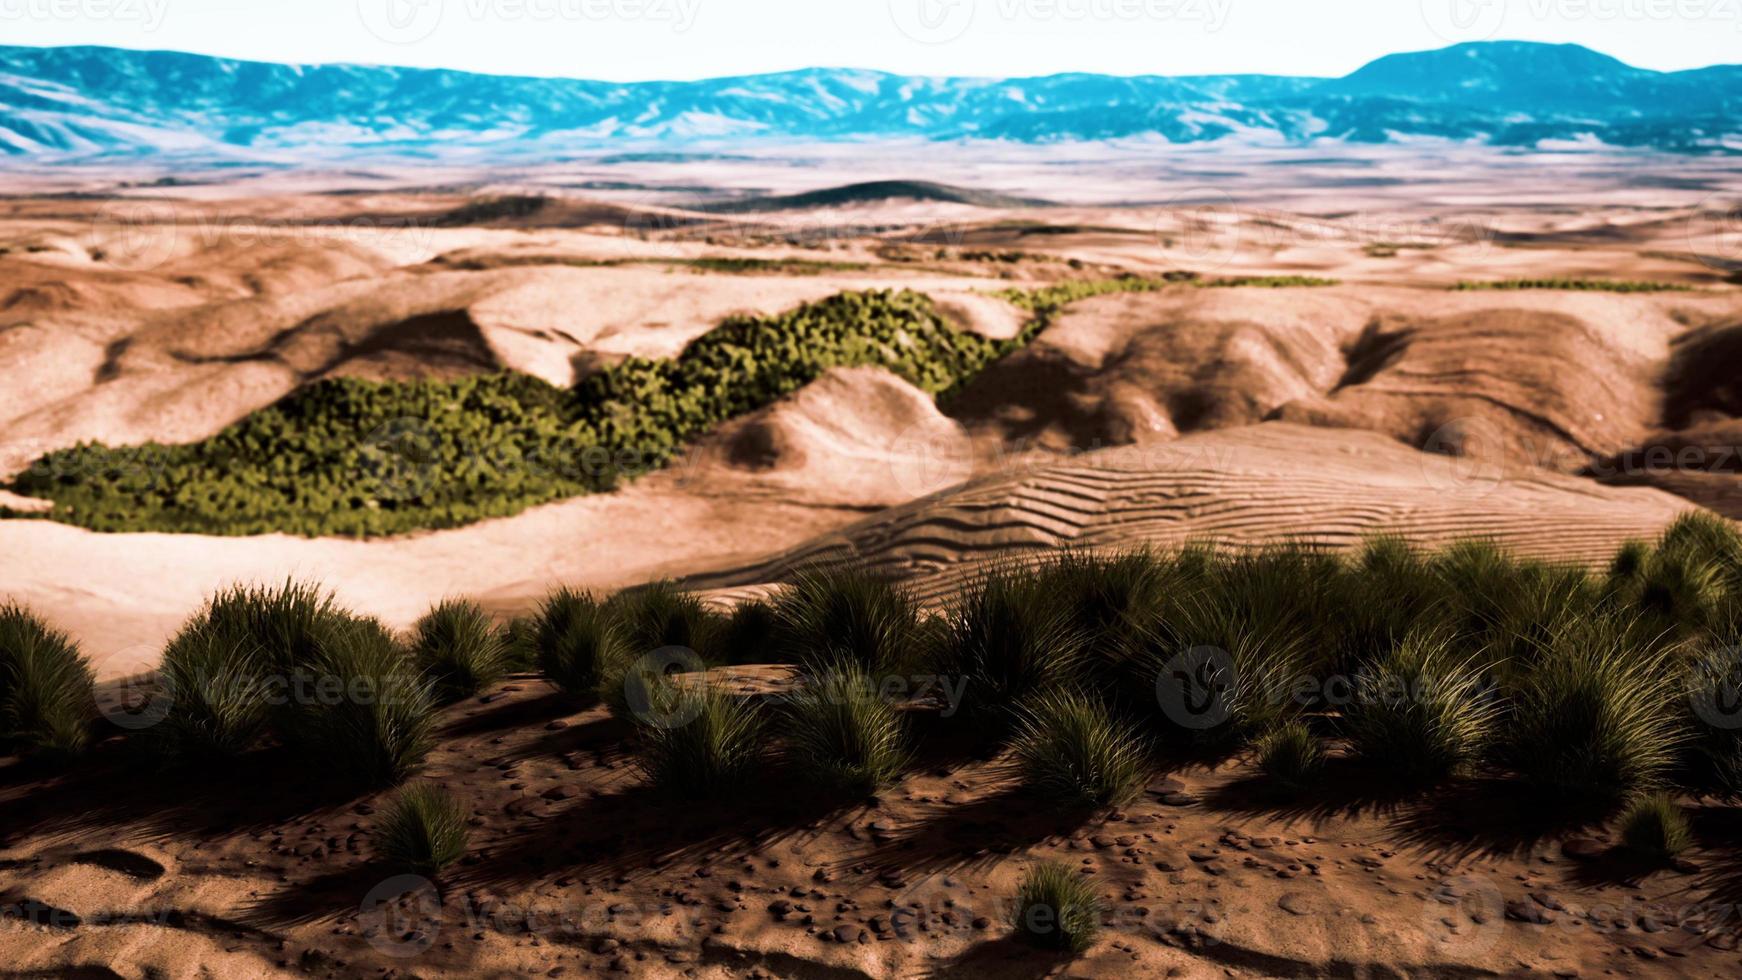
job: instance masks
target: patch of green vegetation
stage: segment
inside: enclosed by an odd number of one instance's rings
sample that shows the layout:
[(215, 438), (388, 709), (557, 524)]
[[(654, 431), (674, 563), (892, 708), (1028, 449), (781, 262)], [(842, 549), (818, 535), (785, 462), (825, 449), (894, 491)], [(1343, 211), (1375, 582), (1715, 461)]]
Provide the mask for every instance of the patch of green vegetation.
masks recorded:
[(241, 757), (271, 742), (283, 748), (291, 765), (305, 776), (365, 787), (397, 784), (420, 768), (431, 744), (437, 699), (412, 653), (380, 623), (337, 607), (330, 596), (312, 585), (289, 583), (279, 589), (236, 587), (217, 594), (167, 645), (158, 675), (167, 695), (164, 718), (145, 731), (167, 762), (191, 766)]
[(661, 263), (706, 271), (745, 275), (752, 274), (777, 275), (816, 275), (829, 272), (862, 272), (874, 268), (871, 264), (860, 262), (829, 261), (808, 259), (776, 259), (749, 257), (703, 257), (692, 259), (661, 259)]
[(1019, 708), (1020, 719), (1012, 741), (1015, 764), (1028, 791), (1048, 805), (1064, 809), (1095, 809), (1128, 803), (1140, 794), (1150, 775), (1146, 747), (1136, 729), (1091, 695), (1057, 689), (1034, 698)]
[(1308, 790), (1324, 768), (1326, 756), (1322, 743), (1304, 722), (1297, 719), (1286, 723), (1259, 738), (1255, 747), (1259, 770), (1276, 791), (1292, 794)]
[(1093, 880), (1064, 865), (1049, 862), (1036, 865), (1027, 872), (1019, 885), (1013, 912), (1013, 927), (1020, 938), (1039, 947), (1081, 954), (1091, 947), (1100, 929), (1104, 904), (1094, 890)]
[(932, 395), (947, 394), (1028, 338), (997, 342), (952, 328), (923, 295), (911, 292), (844, 293), (775, 317), (735, 317), (692, 343), (676, 359), (627, 358), (565, 391), (524, 375), (502, 374), (456, 380), (384, 383), (342, 379), (321, 381), (197, 444), (119, 448), (88, 444), (48, 454), (16, 479), (13, 490), (55, 501), (53, 518), (97, 530), (233, 534), (373, 535), (458, 526), (558, 499), (610, 489), (621, 481), (664, 466), (694, 439), (728, 419), (762, 408), (838, 366), (884, 366)]
[(1454, 291), (1512, 291), (1535, 290), (1588, 291), (1627, 293), (1687, 292), (1693, 289), (1690, 285), (1669, 282), (1575, 279), (1520, 279), (1493, 281), (1469, 281), (1461, 282), (1452, 287)]
[(907, 738), (902, 712), (879, 692), (879, 679), (851, 661), (843, 661), (808, 677), (799, 691), (786, 700), (783, 726), (790, 743), (789, 759), (808, 782), (845, 795), (868, 796), (897, 778), (908, 761)]
[(372, 836), (373, 848), (378, 859), (391, 868), (416, 874), (435, 875), (464, 856), (469, 835), (466, 811), (445, 789), (431, 783), (418, 783), (404, 787), (389, 803)]
[(445, 600), (417, 622), (413, 630), (412, 651), (442, 700), (450, 702), (472, 696), (501, 679), (507, 670), (508, 648), (503, 636), (476, 603), (463, 600)]
[(0, 745), (29, 754), (64, 758), (82, 753), (89, 745), (96, 712), (93, 690), (94, 674), (87, 659), (67, 634), (53, 628), (22, 606), (0, 604)]
[(1640, 856), (1659, 861), (1670, 861), (1678, 857), (1693, 844), (1693, 833), (1687, 817), (1672, 798), (1662, 793), (1652, 793), (1635, 800), (1622, 815), (1619, 821), (1620, 834), (1626, 846)]

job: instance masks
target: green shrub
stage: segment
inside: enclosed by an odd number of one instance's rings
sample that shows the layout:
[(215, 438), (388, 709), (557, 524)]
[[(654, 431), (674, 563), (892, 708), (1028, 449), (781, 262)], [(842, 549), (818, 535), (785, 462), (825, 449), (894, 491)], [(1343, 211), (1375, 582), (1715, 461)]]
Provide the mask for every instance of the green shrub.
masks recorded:
[(1563, 278), (1559, 279), (1519, 279), (1496, 281), (1467, 281), (1456, 284), (1453, 289), (1457, 291), (1512, 291), (1535, 290), (1589, 291), (1624, 293), (1678, 292), (1690, 291), (1692, 287), (1684, 284), (1663, 282), (1602, 280)]
[(464, 809), (446, 790), (432, 783), (415, 783), (402, 788), (391, 800), (373, 834), (373, 845), (377, 858), (391, 867), (418, 874), (435, 875), (464, 856), (469, 835)]
[(1062, 690), (1036, 696), (1022, 707), (1012, 744), (1014, 759), (1025, 786), (1038, 798), (1066, 808), (1094, 808), (1119, 805), (1137, 798), (1148, 779), (1145, 745), (1133, 729), (1117, 720), (1104, 705), (1086, 695)]
[(1693, 844), (1693, 834), (1687, 818), (1680, 807), (1667, 794), (1653, 793), (1637, 799), (1624, 812), (1619, 820), (1620, 834), (1625, 845), (1638, 854), (1662, 861), (1667, 861), (1678, 857)]
[(766, 406), (837, 367), (882, 366), (934, 396), (954, 390), (1033, 334), (1002, 342), (953, 328), (926, 297), (911, 291), (845, 292), (776, 316), (729, 318), (671, 359), (628, 358), (587, 376), (570, 391), (515, 373), (399, 383), (333, 378), (313, 383), (205, 440), (189, 445), (115, 448), (90, 443), (48, 454), (14, 480), (13, 490), (56, 501), (51, 517), (97, 530), (230, 534), (374, 535), (459, 526), (565, 497), (600, 491), (667, 464), (686, 444), (727, 420)]
[(723, 663), (736, 665), (769, 663), (776, 659), (775, 640), (778, 627), (778, 617), (773, 605), (760, 599), (741, 603), (735, 608), (721, 625), (715, 644), (715, 654)]
[(1154, 693), (1160, 723), (1172, 743), (1199, 749), (1223, 750), (1241, 746), (1259, 734), (1288, 722), (1303, 709), (1295, 690), (1307, 667), (1306, 638), (1281, 617), (1250, 613), (1243, 604), (1230, 602), (1210, 587), (1176, 604), (1166, 620), (1151, 631), (1131, 689)]
[(1110, 680), (1121, 672), (1140, 649), (1143, 629), (1185, 586), (1186, 575), (1177, 564), (1142, 550), (1107, 556), (1068, 551), (1033, 571), (1036, 594), (1054, 595), (1064, 604), (1070, 623), (1085, 639), (1085, 652), (1098, 672)]
[(1081, 954), (1092, 946), (1100, 928), (1103, 904), (1087, 878), (1062, 865), (1049, 862), (1036, 865), (1027, 872), (1019, 885), (1013, 924), (1018, 936), (1035, 946)]
[(1501, 705), (1472, 663), (1443, 631), (1413, 631), (1385, 656), (1378, 659), (1359, 675), (1353, 700), (1342, 709), (1343, 726), (1352, 754), (1408, 785), (1424, 785), (1467, 772), (1484, 757), (1496, 737)]
[(509, 673), (525, 673), (538, 671), (537, 619), (531, 615), (517, 616), (502, 624), (499, 630), (499, 639), (503, 647), (503, 669)]
[(0, 607), (0, 742), (29, 752), (52, 756), (74, 756), (87, 748), (92, 738), (92, 723), (96, 717), (93, 670), (76, 645), (66, 634), (52, 628), (21, 606), (7, 604)]
[(297, 668), (292, 682), (288, 739), (296, 759), (310, 774), (333, 774), (349, 784), (370, 787), (398, 784), (420, 768), (431, 746), (436, 703), (432, 690), (408, 654), (385, 627), (375, 620), (355, 618), (332, 633), (307, 665)]
[(1658, 553), (1674, 556), (1693, 563), (1709, 563), (1723, 582), (1732, 603), (1742, 603), (1742, 530), (1736, 523), (1711, 512), (1701, 510), (1683, 514), (1665, 530), (1658, 544)]
[(632, 659), (628, 645), (615, 618), (589, 596), (563, 587), (551, 594), (542, 604), (535, 621), (533, 633), (539, 671), (550, 681), (570, 695), (594, 695), (612, 665), (625, 665)]
[(694, 595), (684, 591), (671, 582), (658, 582), (640, 588), (617, 593), (607, 604), (607, 610), (620, 624), (623, 637), (637, 655), (642, 655), (667, 647), (689, 648), (707, 660), (719, 628), (718, 618)]
[(1449, 605), (1445, 582), (1436, 572), (1432, 560), (1401, 537), (1383, 535), (1367, 538), (1339, 582), (1339, 616), (1344, 623), (1342, 648), (1337, 667), (1339, 672), (1356, 671), (1388, 655), (1406, 635), (1445, 619)]
[(881, 677), (915, 662), (919, 621), (916, 603), (901, 587), (867, 569), (846, 565), (824, 565), (802, 571), (775, 601), (776, 627), (774, 640), (779, 662), (798, 664), (813, 672), (830, 667), (838, 657), (845, 656), (867, 672)]
[(287, 581), (282, 587), (236, 586), (217, 592), (190, 625), (238, 641), (244, 641), (258, 650), (268, 668), (282, 672), (310, 662), (332, 631), (346, 627), (352, 616), (336, 605), (333, 596), (315, 584)]
[(764, 763), (765, 720), (759, 708), (751, 702), (730, 695), (705, 684), (678, 686), (673, 710), (666, 717), (640, 726), (640, 766), (652, 785), (675, 796), (690, 799), (717, 798), (742, 789)]
[(1259, 770), (1275, 788), (1291, 793), (1306, 790), (1322, 772), (1325, 760), (1325, 752), (1319, 740), (1304, 723), (1296, 720), (1284, 724), (1260, 737), (1255, 746)]
[(149, 731), (160, 749), (172, 762), (193, 763), (236, 758), (256, 747), (272, 720), (270, 677), (273, 670), (262, 647), (251, 635), (231, 630), (205, 616), (196, 616), (167, 644), (158, 673), (170, 703), (163, 719)]
[(908, 760), (903, 712), (878, 695), (877, 680), (849, 660), (807, 679), (803, 687), (787, 700), (784, 721), (790, 745), (790, 758), (807, 780), (844, 793), (868, 795), (896, 779)]
[(1501, 747), (1501, 759), (1546, 796), (1580, 802), (1609, 803), (1656, 784), (1671, 768), (1684, 735), (1675, 699), (1680, 690), (1670, 656), (1664, 650), (1631, 646), (1625, 626), (1606, 616), (1551, 638), (1534, 666), (1521, 678), (1512, 694)]
[(1007, 566), (993, 568), (967, 587), (947, 613), (934, 655), (935, 672), (965, 681), (963, 709), (975, 723), (999, 731), (1007, 726), (1022, 703), (1075, 679), (1086, 658), (1088, 635), (1077, 625), (1070, 597), (1027, 569)]
[(1688, 789), (1729, 799), (1742, 798), (1742, 726), (1742, 678), (1742, 624), (1736, 624), (1699, 642), (1685, 667), (1684, 725), (1690, 736), (1682, 748), (1679, 778)]
[(413, 654), (443, 701), (450, 702), (474, 695), (500, 680), (506, 672), (508, 655), (503, 638), (480, 606), (470, 600), (443, 600), (419, 621), (414, 628)]

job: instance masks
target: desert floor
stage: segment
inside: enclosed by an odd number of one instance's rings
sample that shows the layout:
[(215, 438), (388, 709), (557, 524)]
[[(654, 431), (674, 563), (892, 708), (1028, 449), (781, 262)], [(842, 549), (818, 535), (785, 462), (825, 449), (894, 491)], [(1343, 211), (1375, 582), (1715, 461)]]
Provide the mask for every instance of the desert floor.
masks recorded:
[[(1353, 150), (1324, 157), (1130, 147), (923, 149), (839, 148), (518, 166), (17, 170), (0, 205), (0, 480), (69, 445), (198, 441), (322, 377), (419, 378), (513, 369), (566, 385), (603, 358), (671, 355), (732, 313), (776, 313), (846, 290), (902, 287), (930, 294), (962, 329), (1008, 338), (1028, 317), (995, 291), (1125, 275), (1317, 276), (1335, 286), (1165, 290), (1082, 299), (943, 409), (881, 369), (843, 369), (695, 444), (682, 463), (611, 493), (562, 501), (460, 529), (367, 540), (96, 533), (41, 517), (42, 502), (1, 492), (0, 591), (71, 632), (108, 682), (150, 668), (177, 626), (215, 590), (236, 582), (321, 581), (351, 608), (403, 628), (443, 596), (472, 596), (503, 617), (527, 611), (557, 583), (606, 591), (670, 577), (722, 600), (768, 590), (818, 557), (852, 557), (888, 572), (934, 603), (994, 558), (1215, 540), (1239, 546), (1299, 538), (1342, 548), (1387, 531), (1427, 544), (1490, 536), (1530, 555), (1595, 563), (1699, 506), (1742, 520), (1742, 232), (1734, 210), (1742, 164), (1609, 153)], [(1641, 877), (1592, 846), (1534, 833), (1503, 799), (1265, 807), (1236, 765), (1186, 773), (1100, 825), (1061, 828), (1008, 805), (995, 761), (939, 759), (863, 810), (811, 815), (772, 790), (746, 814), (668, 813), (639, 793), (602, 710), (580, 711), (528, 677), (453, 710), (433, 771), (472, 799), (482, 849), (409, 940), (359, 920), (357, 905), (380, 880), (359, 850), (371, 803), (208, 797), (118, 768), (99, 782), (1, 775), (4, 893), (77, 914), (80, 925), (6, 925), (7, 970), (65, 976), (447, 973), (852, 977), (941, 973), (1222, 976), (1716, 975), (1734, 966), (1735, 931), (1688, 927), (1675, 911), (1736, 899), (1735, 869), (1701, 858), (1688, 873)], [(991, 903), (1009, 890), (1013, 853), (1056, 853), (1143, 910), (1078, 962), (1047, 961), (1009, 943)], [(1675, 284), (1685, 291), (1452, 290), (1459, 282), (1623, 279)], [(891, 920), (890, 908), (918, 902), (944, 915), (923, 925)], [(855, 184), (925, 178), (970, 194), (915, 183), (869, 193)], [(779, 196), (840, 188), (797, 206)]]

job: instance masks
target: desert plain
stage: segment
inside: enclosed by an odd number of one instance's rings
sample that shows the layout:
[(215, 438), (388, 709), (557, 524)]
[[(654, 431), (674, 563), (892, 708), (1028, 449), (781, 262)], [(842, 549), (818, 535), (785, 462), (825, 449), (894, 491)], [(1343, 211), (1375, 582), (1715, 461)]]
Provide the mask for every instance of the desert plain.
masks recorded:
[[(1496, 779), (1395, 797), (1333, 766), (1322, 789), (1277, 802), (1241, 755), (1175, 766), (1122, 805), (1068, 820), (1024, 797), (1006, 757), (935, 728), (901, 779), (845, 807), (775, 784), (695, 807), (649, 793), (619, 719), (523, 673), (445, 708), (423, 774), (465, 803), (471, 850), (440, 882), (396, 876), (368, 853), (385, 794), (327, 800), (288, 781), (210, 786), (138, 766), (122, 744), (164, 645), (211, 595), (236, 584), (316, 581), (346, 607), (404, 631), (440, 600), (466, 596), (503, 624), (533, 612), (557, 585), (603, 594), (668, 581), (722, 611), (781, 591), (819, 563), (869, 568), (937, 611), (994, 565), (1208, 543), (1235, 551), (1285, 543), (1350, 554), (1378, 534), (1430, 549), (1477, 537), (1524, 557), (1603, 570), (1627, 541), (1651, 541), (1689, 511), (1742, 519), (1742, 175), (1733, 158), (1627, 154), (1575, 146), (1526, 152), (1436, 146), (1277, 152), (1133, 145), (796, 147), (713, 154), (602, 155), (534, 165), (493, 162), (9, 169), (0, 215), (0, 481), (18, 477), (60, 449), (197, 443), (323, 380), (413, 381), (518, 372), (563, 389), (624, 358), (670, 359), (732, 317), (771, 317), (848, 291), (909, 290), (926, 295), (954, 329), (1014, 346), (942, 400), (880, 366), (842, 367), (688, 442), (670, 464), (611, 488), (445, 529), (372, 536), (94, 531), (30, 494), (0, 491), (0, 592), (69, 634), (92, 660), (110, 726), (89, 760), (59, 772), (13, 758), (0, 768), (0, 967), (25, 976), (1010, 976), (1716, 976), (1735, 970), (1742, 881), (1729, 805), (1699, 807), (1700, 844), (1672, 868), (1635, 867), (1604, 821), (1554, 823)], [(1080, 871), (1104, 897), (1107, 926), (1081, 956), (1034, 950), (1011, 937), (1006, 906), (1027, 863), (1045, 857)], [(705, 681), (752, 699), (796, 684), (790, 665), (742, 664), (713, 669)], [(1022, 296), (1054, 291), (1044, 324)]]

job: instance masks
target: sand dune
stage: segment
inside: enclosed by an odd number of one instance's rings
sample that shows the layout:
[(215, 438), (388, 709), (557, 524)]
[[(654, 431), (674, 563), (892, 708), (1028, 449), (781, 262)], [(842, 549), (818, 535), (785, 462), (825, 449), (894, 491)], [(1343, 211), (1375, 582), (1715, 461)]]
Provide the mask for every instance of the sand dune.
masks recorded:
[(1373, 533), (1395, 533), (1429, 546), (1469, 536), (1491, 538), (1527, 555), (1596, 564), (1607, 560), (1623, 540), (1652, 537), (1692, 504), (1657, 490), (1602, 488), (1578, 477), (1417, 452), (1378, 434), (1270, 423), (1186, 437), (1169, 443), (1014, 460), (988, 476), (884, 512), (752, 566), (691, 578), (697, 588), (718, 589), (781, 581), (812, 562), (844, 560), (861, 561), (909, 584), (928, 601), (946, 596), (989, 561), (1040, 556), (1062, 547), (1112, 550), (1211, 541), (1239, 547), (1294, 540), (1347, 549)]

